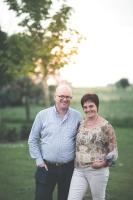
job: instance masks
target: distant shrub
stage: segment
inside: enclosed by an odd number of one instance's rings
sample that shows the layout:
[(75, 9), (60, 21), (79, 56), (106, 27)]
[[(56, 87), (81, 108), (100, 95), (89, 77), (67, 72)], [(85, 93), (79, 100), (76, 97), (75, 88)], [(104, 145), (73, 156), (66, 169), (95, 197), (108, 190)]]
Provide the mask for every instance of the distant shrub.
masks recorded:
[(20, 139), (23, 140), (27, 140), (28, 139), (31, 128), (31, 124), (30, 123), (26, 123), (22, 125), (20, 129)]
[(19, 136), (15, 128), (8, 128), (7, 132), (5, 136), (6, 141), (10, 142), (14, 142), (18, 141), (19, 137)]
[(120, 127), (133, 127), (133, 118), (131, 117), (118, 118), (114, 117), (110, 117), (110, 119), (108, 116), (108, 119), (111, 123), (113, 126)]
[(13, 81), (10, 85), (6, 85), (1, 88), (0, 93), (0, 105), (1, 107), (6, 106), (19, 106), (25, 104), (25, 99), (28, 98), (30, 102), (30, 103), (34, 103), (36, 104), (42, 102), (43, 96), (43, 94), (41, 86), (39, 84), (37, 85), (33, 84), (30, 79), (23, 78), (23, 79)]
[(0, 141), (4, 141), (5, 139), (6, 134), (6, 130), (7, 128), (5, 124), (1, 123), (0, 126)]
[(116, 86), (120, 88), (126, 88), (130, 86), (130, 84), (127, 78), (124, 78), (120, 79), (120, 80), (116, 82)]
[(6, 141), (11, 142), (16, 142), (19, 138), (18, 134), (15, 128), (8, 127), (3, 123), (1, 123), (0, 126), (0, 142), (8, 142)]

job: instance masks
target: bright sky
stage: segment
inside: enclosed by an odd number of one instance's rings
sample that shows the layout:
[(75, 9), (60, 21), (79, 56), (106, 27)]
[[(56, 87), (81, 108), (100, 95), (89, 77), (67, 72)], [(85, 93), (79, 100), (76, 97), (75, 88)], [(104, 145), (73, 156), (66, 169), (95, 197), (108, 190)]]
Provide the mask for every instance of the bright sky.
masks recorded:
[[(132, 72), (133, 60), (133, 0), (89, 0), (85, 1), (81, 0), (69, 0), (71, 5), (75, 8), (75, 12), (72, 17), (71, 26), (86, 36), (87, 40), (83, 42), (80, 48), (79, 53), (75, 60), (76, 63), (74, 65), (65, 67), (61, 72), (62, 78), (67, 80), (71, 82), (73, 86), (89, 86), (87, 87), (104, 86), (114, 83), (122, 78), (128, 78), (129, 82), (133, 84), (133, 76)], [(16, 31), (15, 15), (11, 11), (9, 12), (5, 6), (3, 6), (2, 0), (0, 0), (0, 23), (3, 30), (12, 33)]]

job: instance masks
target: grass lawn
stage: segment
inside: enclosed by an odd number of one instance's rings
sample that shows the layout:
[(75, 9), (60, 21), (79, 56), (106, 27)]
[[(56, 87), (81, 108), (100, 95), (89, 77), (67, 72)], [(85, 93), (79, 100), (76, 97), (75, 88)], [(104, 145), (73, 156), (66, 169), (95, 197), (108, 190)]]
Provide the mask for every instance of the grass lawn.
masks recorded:
[(25, 143), (16, 143), (12, 144), (0, 144), (0, 194), (0, 199), (3, 200), (28, 200), (33, 199), (34, 187), (33, 174), (35, 169), (34, 168), (34, 164), (30, 158), (28, 152), (27, 144)]
[(118, 146), (119, 154), (119, 158), (116, 166), (111, 168), (110, 171), (110, 177), (108, 186), (107, 191), (107, 196), (109, 200), (132, 200), (133, 198), (133, 192), (132, 188), (133, 184), (133, 155), (132, 157), (133, 147), (132, 143), (133, 139), (133, 129), (119, 128), (116, 129)]
[[(35, 165), (34, 161), (30, 158), (28, 150), (27, 141), (22, 143), (6, 144), (0, 144), (0, 200), (34, 200), (34, 188), (35, 190), (34, 179)], [(133, 182), (133, 155), (132, 157), (133, 147), (132, 143), (133, 139), (133, 129), (125, 128), (116, 128), (117, 138), (119, 150), (119, 158), (116, 166), (111, 168), (110, 173), (110, 177), (107, 189), (107, 200), (132, 200), (133, 192), (132, 188)], [(55, 194), (54, 200), (56, 200), (56, 192)]]

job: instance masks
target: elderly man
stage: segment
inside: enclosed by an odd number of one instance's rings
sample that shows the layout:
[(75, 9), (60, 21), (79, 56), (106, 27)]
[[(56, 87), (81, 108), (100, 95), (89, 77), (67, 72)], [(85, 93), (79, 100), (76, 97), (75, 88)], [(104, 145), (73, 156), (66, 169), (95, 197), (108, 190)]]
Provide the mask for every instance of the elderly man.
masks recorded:
[(29, 137), (28, 141), (30, 154), (36, 161), (37, 168), (35, 177), (36, 181), (36, 195), (35, 200), (52, 200), (52, 196), (56, 183), (58, 187), (58, 200), (67, 200), (68, 193), (74, 166), (75, 148), (75, 137), (77, 132), (77, 128), (81, 120), (81, 116), (79, 112), (69, 107), (72, 96), (72, 92), (71, 88), (67, 85), (60, 85), (56, 88), (55, 97), (54, 95), (55, 105), (52, 107), (46, 108), (38, 113), (34, 121)]

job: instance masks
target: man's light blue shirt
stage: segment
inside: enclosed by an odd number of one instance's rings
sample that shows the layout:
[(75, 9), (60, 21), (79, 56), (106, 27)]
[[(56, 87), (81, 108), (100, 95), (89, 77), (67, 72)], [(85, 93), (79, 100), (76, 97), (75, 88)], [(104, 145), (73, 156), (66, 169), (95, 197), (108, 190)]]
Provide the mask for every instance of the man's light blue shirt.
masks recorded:
[(34, 121), (30, 134), (28, 141), (30, 154), (32, 158), (36, 159), (37, 166), (38, 165), (44, 163), (44, 159), (51, 162), (66, 163), (74, 159), (75, 155), (75, 138), (77, 133), (77, 129), (79, 124), (81, 120), (81, 114), (73, 108), (69, 108), (67, 112), (63, 118), (60, 117), (57, 111), (55, 106), (51, 107), (43, 110), (38, 113)]

